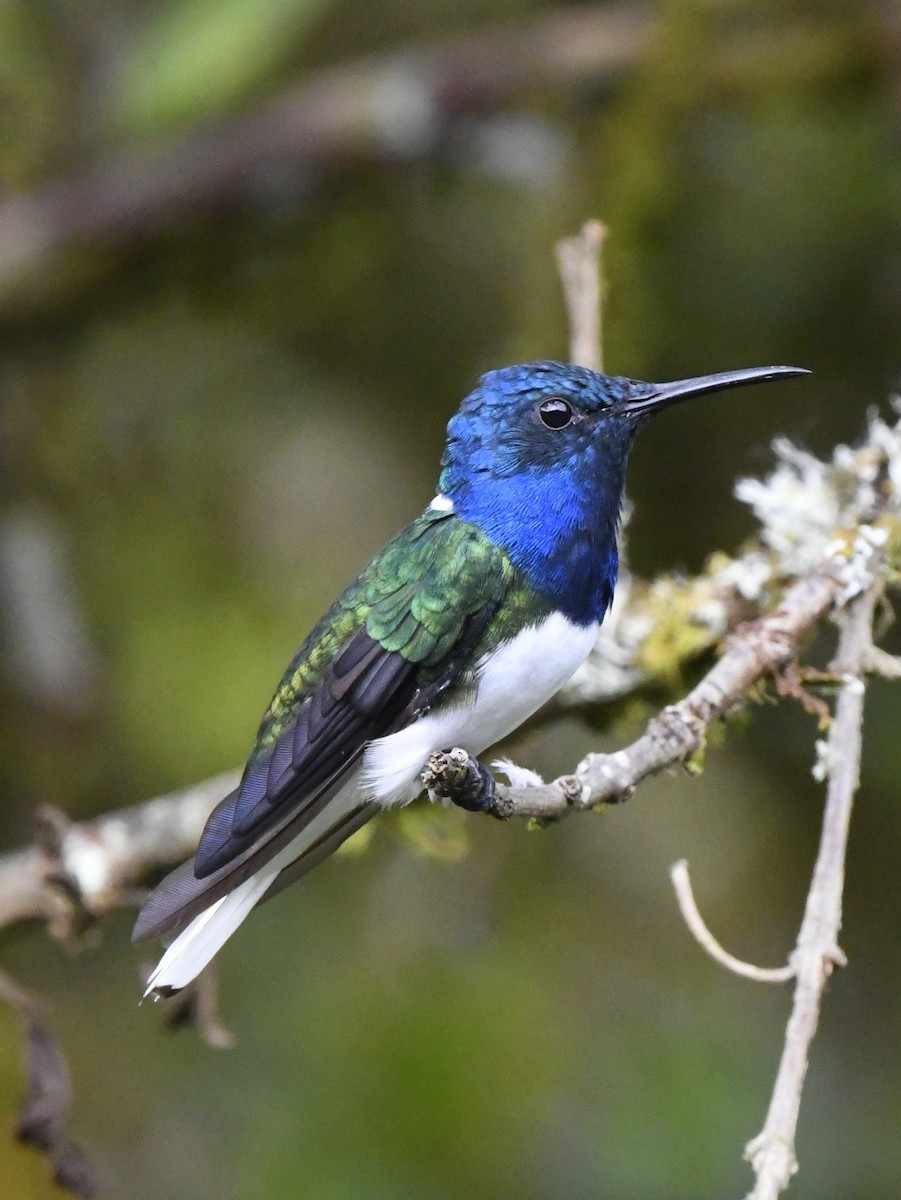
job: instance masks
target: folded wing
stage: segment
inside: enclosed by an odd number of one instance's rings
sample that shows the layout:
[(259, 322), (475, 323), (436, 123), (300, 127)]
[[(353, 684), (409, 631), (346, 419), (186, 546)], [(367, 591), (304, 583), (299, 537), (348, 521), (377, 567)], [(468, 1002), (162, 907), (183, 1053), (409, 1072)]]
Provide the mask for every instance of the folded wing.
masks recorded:
[[(458, 677), (503, 596), (512, 574), (508, 559), (474, 528), (447, 514), (426, 514), (401, 534), (378, 555), (310, 635), (289, 668), (262, 723), (257, 742), (238, 788), (223, 799), (208, 819), (195, 857), (167, 877), (150, 897), (139, 915), (133, 937), (137, 942), (177, 932), (245, 883), (246, 911), (262, 898), (247, 881), (257, 877), (264, 893), (273, 894), (328, 855), (378, 810), (349, 787), (367, 742), (399, 730), (425, 712)], [(283, 862), (288, 847), (291, 862)]]

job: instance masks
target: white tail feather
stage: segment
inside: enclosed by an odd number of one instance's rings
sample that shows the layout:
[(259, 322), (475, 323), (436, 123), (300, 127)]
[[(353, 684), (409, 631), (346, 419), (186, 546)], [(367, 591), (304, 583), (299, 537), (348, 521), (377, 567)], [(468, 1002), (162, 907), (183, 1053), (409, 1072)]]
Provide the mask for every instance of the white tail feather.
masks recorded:
[(195, 918), (167, 949), (148, 981), (144, 995), (180, 989), (190, 983), (211, 960), (263, 896), (281, 870), (281, 866), (276, 866), (277, 858), (226, 896), (219, 899)]
[(224, 897), (214, 902), (191, 921), (166, 950), (147, 983), (145, 997), (183, 988), (195, 978), (210, 961), (263, 897), (282, 870), (292, 863), (360, 803), (355, 777), (334, 797), (325, 810), (257, 872)]

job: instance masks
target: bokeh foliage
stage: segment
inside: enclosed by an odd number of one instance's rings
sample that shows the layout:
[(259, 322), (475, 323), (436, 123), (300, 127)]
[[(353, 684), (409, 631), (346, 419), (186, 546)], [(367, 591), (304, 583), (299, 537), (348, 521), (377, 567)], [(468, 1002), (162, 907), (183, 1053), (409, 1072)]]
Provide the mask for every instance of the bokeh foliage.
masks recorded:
[[(150, 236), (66, 245), (0, 294), (0, 579), (3, 583), (0, 731), (3, 844), (25, 840), (33, 807), (47, 800), (76, 815), (108, 810), (238, 763), (283, 666), (314, 619), (367, 555), (431, 496), (445, 421), (479, 370), (524, 358), (564, 355), (567, 339), (550, 246), (589, 214), (608, 222), (607, 369), (650, 379), (784, 360), (813, 368), (812, 384), (740, 394), (674, 411), (644, 438), (631, 473), (633, 561), (646, 574), (737, 546), (750, 524), (729, 493), (736, 474), (765, 469), (770, 436), (784, 432), (822, 450), (854, 435), (896, 382), (901, 301), (901, 42), (890, 4), (825, 0), (663, 0), (649, 50), (615, 77), (528, 88), (444, 129), (423, 154), (363, 158), (324, 172), (289, 163), (245, 189), (178, 212)], [(776, 963), (794, 939), (816, 836), (821, 793), (809, 776), (814, 726), (800, 711), (763, 709), (710, 755), (701, 779), (660, 779), (625, 808), (539, 834), (452, 815), (446, 828), (382, 826), (366, 854), (331, 863), (255, 917), (222, 955), (224, 1009), (240, 1040), (230, 1056), (161, 1032), (153, 1009), (136, 1009), (138, 954), (127, 945), (128, 917), (112, 923), (100, 948), (72, 958), (37, 931), (5, 934), (4, 965), (48, 997), (75, 1076), (77, 1134), (120, 1197), (388, 1198), (475, 1195), (646, 1200), (741, 1195), (749, 1177), (738, 1150), (759, 1127), (781, 1040), (787, 996), (724, 976), (691, 945), (669, 895), (665, 867), (684, 853), (692, 862), (704, 912), (730, 949)], [(5, 0), (0, 9), (0, 179), (22, 202), (100, 160), (253, 108), (322, 66), (563, 8), (525, 0), (359, 4), (343, 0), (173, 0), (148, 5), (119, 0)], [(797, 1198), (882, 1200), (901, 1190), (896, 1131), (901, 1120), (897, 851), (897, 690), (881, 684), (869, 702), (864, 787), (851, 843), (845, 944), (852, 966), (831, 987), (802, 1114)], [(569, 721), (516, 744), (516, 758), (549, 773), (569, 768), (600, 736)], [(29, 1200), (56, 1195), (36, 1157), (12, 1147), (0, 1155), (1, 1194)], [(12, 1113), (21, 1087), (16, 1019), (0, 1010), (0, 1107)], [(47, 551), (50, 616), (22, 608), (21, 546)], [(35, 628), (45, 643), (46, 669), (27, 650)], [(627, 723), (602, 735), (609, 747), (636, 728)]]

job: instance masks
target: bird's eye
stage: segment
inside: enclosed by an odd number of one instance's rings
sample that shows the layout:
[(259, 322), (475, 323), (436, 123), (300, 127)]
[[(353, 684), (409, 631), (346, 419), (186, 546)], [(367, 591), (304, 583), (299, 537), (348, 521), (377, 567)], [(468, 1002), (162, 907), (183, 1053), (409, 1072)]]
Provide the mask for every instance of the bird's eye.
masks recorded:
[(572, 422), (574, 416), (572, 407), (569, 402), (559, 396), (540, 402), (537, 410), (540, 419), (547, 428), (554, 430), (559, 430), (564, 428)]

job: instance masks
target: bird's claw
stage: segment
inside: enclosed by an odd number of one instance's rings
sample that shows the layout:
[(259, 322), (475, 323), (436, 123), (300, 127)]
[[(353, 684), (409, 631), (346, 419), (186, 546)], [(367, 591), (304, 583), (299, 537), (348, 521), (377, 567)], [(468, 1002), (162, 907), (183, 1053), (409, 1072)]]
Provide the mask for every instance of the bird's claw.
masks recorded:
[(436, 752), (431, 755), (422, 776), (423, 784), (430, 793), (442, 799), (446, 799), (469, 811), (495, 814), (495, 804), (496, 782), (491, 772), (463, 749), (455, 748), (449, 750)]

